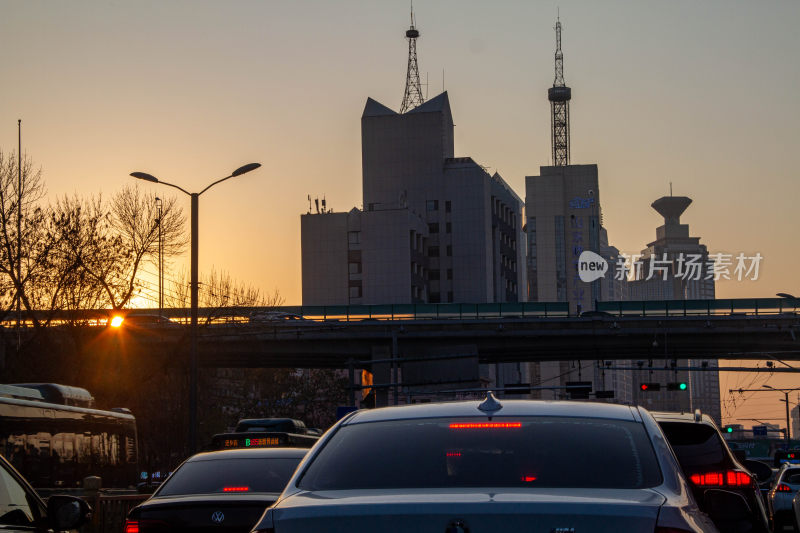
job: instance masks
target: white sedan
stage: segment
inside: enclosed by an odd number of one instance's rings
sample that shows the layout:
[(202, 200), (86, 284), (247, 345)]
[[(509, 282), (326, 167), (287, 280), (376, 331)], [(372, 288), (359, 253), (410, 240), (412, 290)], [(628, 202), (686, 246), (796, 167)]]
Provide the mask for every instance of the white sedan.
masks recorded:
[[(357, 411), (338, 422), (308, 453), (276, 503), (265, 511), (253, 533), (345, 532), (362, 531), (438, 533), (526, 532), (591, 533), (717, 533), (709, 517), (699, 511), (676, 460), (657, 423), (646, 410), (636, 407), (578, 402), (549, 402), (496, 399), (489, 393), (486, 400), (417, 405)], [(742, 502), (740, 496), (720, 490), (713, 507), (720, 512), (735, 513)]]

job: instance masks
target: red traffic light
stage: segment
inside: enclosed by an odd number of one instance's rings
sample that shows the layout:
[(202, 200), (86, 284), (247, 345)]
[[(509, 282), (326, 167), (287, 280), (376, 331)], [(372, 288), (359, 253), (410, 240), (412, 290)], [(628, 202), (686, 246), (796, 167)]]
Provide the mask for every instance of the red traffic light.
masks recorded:
[(641, 383), (640, 386), (640, 390), (649, 392), (652, 391), (658, 391), (662, 388), (660, 383), (650, 382), (646, 382), (648, 383)]

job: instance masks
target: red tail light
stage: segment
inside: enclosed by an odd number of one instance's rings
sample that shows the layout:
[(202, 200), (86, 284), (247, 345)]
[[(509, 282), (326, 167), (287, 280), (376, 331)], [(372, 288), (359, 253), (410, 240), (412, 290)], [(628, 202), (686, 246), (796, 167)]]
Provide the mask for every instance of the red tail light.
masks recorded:
[(728, 486), (749, 486), (753, 485), (753, 478), (748, 474), (744, 472), (738, 471), (727, 471), (726, 474), (726, 481)]
[(138, 521), (126, 520), (125, 523), (124, 529), (124, 533), (139, 533), (139, 526)]
[(700, 474), (692, 474), (689, 479), (693, 484), (702, 487), (745, 487), (753, 485), (753, 478), (748, 474), (744, 472), (732, 470), (721, 472), (708, 472)]
[(782, 483), (777, 486), (776, 491), (779, 492), (792, 492), (792, 491), (791, 487), (783, 483)]
[(521, 422), (483, 422), (481, 423), (452, 423), (449, 425), (450, 429), (497, 429), (501, 428), (505, 429), (512, 428), (521, 428)]
[(224, 487), (223, 490), (225, 492), (245, 492), (249, 491), (249, 487), (247, 486), (236, 486), (232, 487)]

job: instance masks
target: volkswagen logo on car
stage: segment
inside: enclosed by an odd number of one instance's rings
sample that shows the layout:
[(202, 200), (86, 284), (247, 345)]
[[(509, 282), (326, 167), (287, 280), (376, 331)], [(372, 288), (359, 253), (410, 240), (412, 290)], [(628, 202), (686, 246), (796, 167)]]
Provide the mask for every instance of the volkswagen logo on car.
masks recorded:
[(215, 523), (220, 524), (224, 521), (225, 517), (223, 513), (220, 511), (215, 511), (211, 516), (211, 521)]

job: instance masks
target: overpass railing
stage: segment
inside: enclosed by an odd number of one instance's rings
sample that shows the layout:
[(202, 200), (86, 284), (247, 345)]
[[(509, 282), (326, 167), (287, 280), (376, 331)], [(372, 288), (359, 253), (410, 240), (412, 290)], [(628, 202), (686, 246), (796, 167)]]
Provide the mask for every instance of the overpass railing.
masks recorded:
[(511, 302), (509, 303), (460, 304), (453, 303), (437, 304), (404, 304), (325, 306), (287, 306), (278, 308), (278, 311), (312, 320), (342, 320), (346, 321), (371, 320), (404, 320), (467, 319), (498, 318), (569, 317), (569, 304), (565, 302)]
[[(574, 305), (564, 302), (510, 302), (469, 304), (465, 303), (302, 306), (199, 308), (199, 315), (201, 324), (249, 323), (254, 322), (267, 323), (282, 322), (288, 324), (295, 320), (336, 321), (472, 319), (503, 318), (562, 318), (575, 317)], [(632, 301), (597, 302), (594, 310), (582, 312), (580, 316), (672, 316), (775, 315), (800, 312), (800, 298), (745, 298), (741, 299)], [(86, 325), (106, 326), (109, 318), (114, 314), (136, 315), (150, 321), (135, 321), (140, 327), (155, 328), (189, 324), (189, 308), (165, 308), (160, 311), (153, 309), (129, 309), (119, 312), (108, 310), (61, 311), (50, 312), (50, 326), (83, 320)], [(9, 314), (4, 318), (0, 317), (0, 325), (15, 327), (15, 318)], [(22, 327), (30, 326), (29, 313), (23, 313)], [(37, 315), (45, 316), (44, 312), (36, 311)]]
[(745, 298), (743, 299), (684, 300), (637, 301), (597, 302), (596, 311), (617, 316), (669, 316), (718, 315), (771, 315), (789, 313), (797, 313), (800, 308), (800, 298)]

